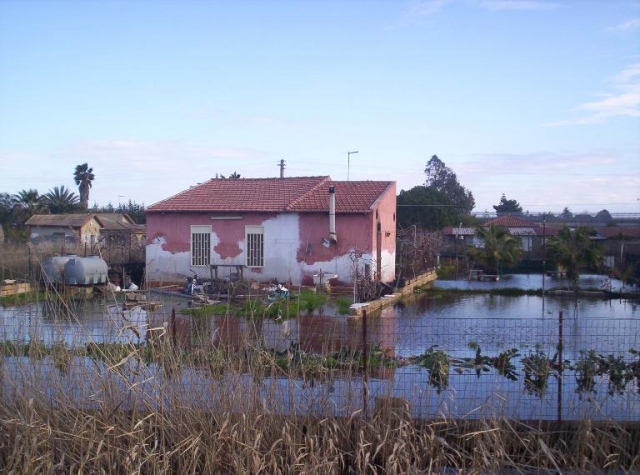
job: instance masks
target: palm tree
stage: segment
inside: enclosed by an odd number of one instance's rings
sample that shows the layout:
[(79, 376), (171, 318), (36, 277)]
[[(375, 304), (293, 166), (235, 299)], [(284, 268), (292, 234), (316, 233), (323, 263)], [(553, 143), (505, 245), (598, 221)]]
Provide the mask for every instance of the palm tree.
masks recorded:
[(517, 263), (520, 258), (522, 252), (520, 239), (511, 235), (505, 227), (490, 225), (490, 226), (476, 229), (476, 236), (483, 241), (483, 247), (473, 251), (475, 256), (483, 263), (488, 271), (497, 275), (502, 275), (503, 267)]
[(603, 253), (599, 244), (590, 238), (595, 233), (587, 227), (579, 227), (575, 230), (565, 226), (559, 230), (557, 235), (551, 238), (547, 248), (547, 252), (550, 258), (555, 261), (557, 265), (561, 266), (566, 269), (567, 277), (572, 283), (574, 288), (578, 288), (579, 266), (585, 266), (596, 267), (602, 263), (603, 259)]
[(35, 214), (41, 213), (46, 210), (43, 198), (36, 189), (23, 190), (12, 196), (12, 201), (13, 205), (12, 212), (14, 224), (17, 228), (22, 229), (25, 221)]
[(80, 203), (84, 209), (88, 208), (89, 195), (89, 191), (92, 186), (92, 183), (95, 178), (92, 168), (89, 168), (87, 163), (76, 166), (74, 174), (74, 180), (79, 189)]
[(75, 193), (68, 189), (64, 185), (59, 187), (55, 187), (44, 196), (45, 202), (51, 214), (60, 214), (69, 213), (77, 210), (80, 206), (78, 197)]
[(13, 206), (13, 201), (12, 196), (8, 193), (0, 193), (0, 225), (8, 221), (11, 215)]
[(23, 190), (12, 196), (13, 203), (15, 207), (28, 211), (31, 215), (35, 214), (40, 211), (42, 211), (44, 207), (43, 198), (36, 189)]

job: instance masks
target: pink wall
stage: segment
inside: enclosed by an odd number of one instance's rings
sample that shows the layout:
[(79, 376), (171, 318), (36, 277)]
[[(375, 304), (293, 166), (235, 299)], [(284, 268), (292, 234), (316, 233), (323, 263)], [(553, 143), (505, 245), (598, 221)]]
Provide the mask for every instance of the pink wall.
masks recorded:
[(378, 202), (376, 208), (381, 225), (382, 235), (382, 250), (395, 253), (396, 245), (396, 185), (394, 181), (392, 184)]
[(328, 261), (338, 256), (346, 255), (354, 248), (362, 250), (372, 251), (372, 243), (371, 236), (372, 228), (371, 215), (356, 214), (336, 216), (336, 229), (337, 243), (327, 247), (323, 246), (323, 239), (329, 239), (329, 215), (324, 213), (309, 213), (300, 216), (300, 246), (297, 257), (298, 261), (310, 265), (320, 262)]
[[(396, 206), (396, 187), (394, 182), (376, 204), (372, 212), (365, 214), (336, 214), (336, 226), (337, 244), (333, 244), (328, 248), (322, 247), (322, 238), (329, 238), (329, 215), (324, 213), (310, 213), (300, 216), (300, 238), (301, 244), (298, 254), (298, 261), (310, 264), (329, 260), (337, 256), (347, 255), (352, 249), (364, 250), (376, 256), (378, 248), (377, 243), (377, 220), (381, 225), (381, 251), (385, 251), (395, 254), (396, 240), (396, 224), (395, 220)], [(308, 243), (311, 248), (311, 253), (307, 252)]]
[[(233, 257), (239, 254), (240, 250), (236, 243), (244, 240), (246, 225), (260, 225), (267, 219), (272, 218), (276, 215), (268, 214), (244, 214), (241, 219), (211, 219), (212, 216), (223, 217), (222, 213), (205, 213), (147, 213), (147, 242), (151, 243), (156, 238), (163, 238), (166, 242), (163, 249), (172, 253), (181, 252), (188, 252), (190, 248), (190, 226), (195, 225), (212, 225), (212, 232), (217, 234), (220, 239), (220, 244), (213, 249), (223, 257)], [(235, 213), (227, 216), (240, 216)]]
[[(281, 219), (288, 214), (253, 213), (249, 214), (229, 213), (226, 218), (241, 217), (243, 219), (211, 219), (226, 216), (221, 213), (164, 213), (152, 212), (147, 214), (147, 247), (162, 244), (162, 252), (168, 255), (185, 254), (180, 260), (187, 260), (190, 249), (190, 227), (194, 225), (209, 225), (219, 241), (213, 241), (214, 259), (234, 259), (243, 252), (237, 244), (245, 239), (245, 225), (263, 225), (266, 221), (279, 219), (269, 236), (265, 230), (266, 243), (279, 233), (271, 247), (273, 255), (273, 247), (279, 248), (283, 246), (281, 239), (294, 243), (292, 256), (283, 251), (281, 256), (276, 250), (275, 263), (282, 268), (297, 269), (303, 282), (308, 285), (312, 275), (318, 271), (331, 272), (341, 269), (341, 281), (346, 282), (349, 278), (345, 268), (350, 253), (355, 249), (366, 252), (379, 268), (372, 268), (386, 282), (395, 278), (395, 243), (396, 187), (393, 183), (376, 203), (370, 213), (336, 214), (337, 242), (327, 247), (323, 245), (323, 239), (329, 239), (329, 213), (304, 213), (287, 215), (298, 219)], [(183, 270), (178, 272), (185, 272), (189, 267), (187, 262), (178, 266), (164, 258), (159, 258), (156, 251), (154, 265), (147, 265), (148, 277), (150, 281), (165, 279), (171, 271), (163, 268), (169, 266)], [(253, 278), (268, 280), (277, 275), (276, 271), (267, 267), (251, 270)], [(153, 272), (166, 275), (155, 280)], [(147, 252), (148, 262), (151, 255)], [(378, 233), (378, 221), (381, 225)]]

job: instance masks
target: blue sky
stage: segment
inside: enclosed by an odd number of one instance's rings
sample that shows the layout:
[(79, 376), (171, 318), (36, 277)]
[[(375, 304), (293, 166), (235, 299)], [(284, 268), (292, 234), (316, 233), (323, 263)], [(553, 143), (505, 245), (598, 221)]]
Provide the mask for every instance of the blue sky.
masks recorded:
[[(35, 188), (42, 194), (61, 184), (76, 190), (72, 177), (76, 165), (87, 161), (96, 175), (89, 203), (112, 204), (131, 200), (148, 205), (217, 175), (238, 172), (244, 177), (279, 177), (278, 161), (285, 159), (287, 176), (329, 175), (338, 180), (395, 180), (399, 190), (423, 184), (425, 164), (434, 153), (456, 173), (460, 182), (474, 193), (477, 211), (491, 210), (503, 194), (520, 202), (526, 211), (582, 211), (640, 212), (640, 1), (454, 0), (412, 1), (203, 1), (5, 1), (0, 1), (0, 193)], [(359, 151), (347, 161), (347, 151)]]

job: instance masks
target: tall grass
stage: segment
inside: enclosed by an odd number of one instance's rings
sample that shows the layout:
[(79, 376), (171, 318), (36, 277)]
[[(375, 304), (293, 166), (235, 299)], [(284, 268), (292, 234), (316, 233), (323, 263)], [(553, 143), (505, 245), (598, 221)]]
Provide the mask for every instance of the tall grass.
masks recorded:
[[(287, 400), (296, 393), (294, 386), (310, 383), (315, 376), (303, 368), (284, 368), (270, 352), (246, 345), (241, 353), (201, 348), (188, 354), (178, 350), (160, 327), (147, 345), (92, 345), (80, 350), (61, 345), (46, 351), (34, 344), (30, 350), (4, 345), (0, 368), (2, 394), (0, 402), (0, 466), (4, 473), (267, 473), (297, 474), (390, 473), (499, 473), (509, 469), (590, 472), (607, 468), (627, 471), (640, 470), (640, 428), (621, 424), (584, 421), (576, 423), (526, 422), (494, 417), (473, 421), (446, 419), (428, 421), (412, 419), (407, 402), (400, 398), (378, 397), (373, 412), (365, 415), (357, 403), (343, 415), (317, 414)], [(284, 381), (283, 385), (264, 385), (265, 378)], [(346, 378), (356, 378), (357, 374), (342, 374)]]
[[(269, 352), (250, 337), (233, 347), (226, 347), (203, 337), (196, 346), (185, 345), (175, 338), (171, 326), (159, 324), (140, 336), (130, 331), (130, 343), (91, 343), (75, 347), (61, 341), (46, 346), (38, 341), (0, 343), (0, 472), (5, 473), (39, 473), (346, 474), (496, 473), (560, 473), (568, 471), (586, 473), (609, 469), (624, 473), (640, 470), (640, 424), (608, 422), (517, 421), (494, 414), (474, 421), (437, 417), (427, 420), (413, 418), (407, 400), (389, 395), (377, 397), (368, 411), (362, 407), (363, 387), (356, 385), (337, 408), (326, 394), (307, 390), (313, 400), (300, 400), (301, 389), (331, 383), (332, 379), (363, 381), (361, 353), (348, 353), (354, 364), (327, 365), (293, 348), (281, 353)], [(381, 354), (369, 350), (369, 371)], [(257, 325), (260, 319), (245, 319), (246, 325)], [(85, 334), (71, 340), (86, 341)]]
[(0, 281), (7, 279), (17, 279), (26, 280), (30, 273), (30, 257), (31, 251), (27, 245), (4, 244), (0, 242)]

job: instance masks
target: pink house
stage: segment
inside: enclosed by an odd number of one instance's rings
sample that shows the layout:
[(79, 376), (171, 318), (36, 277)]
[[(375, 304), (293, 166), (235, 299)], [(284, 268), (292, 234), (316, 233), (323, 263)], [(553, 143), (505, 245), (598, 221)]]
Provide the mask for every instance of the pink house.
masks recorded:
[(244, 278), (265, 282), (275, 280), (297, 284), (312, 284), (314, 274), (336, 275), (339, 282), (352, 283), (355, 275), (367, 275), (376, 280), (391, 282), (395, 277), (396, 211), (396, 184), (391, 181), (332, 181), (329, 176), (307, 177), (226, 180), (212, 179), (159, 202), (147, 208), (147, 225), (146, 271), (148, 282), (177, 282), (194, 272), (205, 278), (214, 268), (221, 278), (232, 271), (242, 272)]

